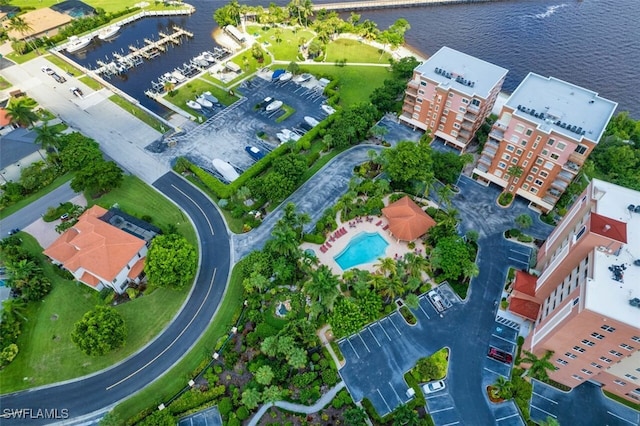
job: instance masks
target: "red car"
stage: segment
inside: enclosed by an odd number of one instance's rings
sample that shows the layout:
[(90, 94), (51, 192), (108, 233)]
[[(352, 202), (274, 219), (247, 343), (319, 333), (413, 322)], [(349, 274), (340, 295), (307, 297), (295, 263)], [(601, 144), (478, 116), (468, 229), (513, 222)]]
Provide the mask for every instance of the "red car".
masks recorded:
[(511, 354), (493, 347), (490, 347), (488, 354), (488, 356), (494, 359), (507, 364), (511, 364), (513, 359)]

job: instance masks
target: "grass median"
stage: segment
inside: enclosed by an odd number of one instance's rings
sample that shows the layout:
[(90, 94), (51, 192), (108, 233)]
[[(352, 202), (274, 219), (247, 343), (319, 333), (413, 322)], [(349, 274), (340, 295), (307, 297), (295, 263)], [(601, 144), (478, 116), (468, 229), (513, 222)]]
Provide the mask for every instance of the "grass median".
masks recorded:
[(165, 125), (152, 115), (121, 97), (117, 95), (113, 95), (109, 97), (109, 100), (113, 102), (120, 107), (134, 116), (159, 132), (164, 133), (169, 130), (169, 127)]

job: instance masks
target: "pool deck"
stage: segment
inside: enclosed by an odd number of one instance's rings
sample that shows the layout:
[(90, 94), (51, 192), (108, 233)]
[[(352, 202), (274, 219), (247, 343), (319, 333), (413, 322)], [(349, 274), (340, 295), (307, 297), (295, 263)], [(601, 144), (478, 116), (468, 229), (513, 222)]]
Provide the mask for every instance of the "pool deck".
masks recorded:
[[(341, 276), (344, 272), (334, 259), (346, 247), (353, 237), (363, 232), (373, 233), (378, 232), (385, 240), (389, 244), (383, 257), (401, 257), (410, 252), (415, 251), (408, 248), (407, 242), (402, 241), (398, 242), (389, 231), (384, 229), (387, 224), (385, 217), (369, 216), (369, 220), (365, 217), (360, 217), (348, 222), (338, 222), (338, 229), (343, 229), (348, 232), (336, 238), (332, 242), (330, 237), (326, 242), (331, 245), (324, 254), (320, 249), (323, 244), (304, 243), (300, 246), (302, 250), (309, 249), (313, 250), (321, 263), (329, 267), (334, 274)], [(366, 263), (354, 266), (354, 268), (375, 272), (377, 268), (375, 266), (378, 262), (377, 258), (374, 262)], [(416, 249), (422, 249), (424, 252), (424, 247), (421, 241), (416, 240)], [(335, 235), (337, 231), (334, 231), (331, 236)]]

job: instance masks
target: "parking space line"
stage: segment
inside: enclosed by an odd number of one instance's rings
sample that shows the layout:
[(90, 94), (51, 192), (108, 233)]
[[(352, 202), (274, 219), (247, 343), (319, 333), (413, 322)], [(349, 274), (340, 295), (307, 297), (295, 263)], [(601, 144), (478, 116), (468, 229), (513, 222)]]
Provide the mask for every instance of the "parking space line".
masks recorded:
[(524, 264), (527, 264), (528, 266), (528, 262), (521, 260), (510, 257), (508, 257), (508, 260), (512, 260), (512, 261)]
[(452, 406), (450, 407), (449, 407), (433, 411), (430, 411), (430, 414), (438, 413), (444, 411), (452, 410), (455, 408)]
[(451, 426), (456, 425), (461, 423), (457, 421), (456, 422), (448, 423), (441, 426)]
[(351, 347), (358, 359), (360, 359), (360, 356), (359, 355), (351, 343), (349, 339), (347, 339), (347, 341)]
[(389, 405), (384, 397), (381, 393), (379, 389), (376, 389), (376, 390), (380, 396), (387, 407), (389, 413), (390, 412), (392, 411)]
[(554, 418), (557, 418), (557, 416), (542, 409), (532, 404), (530, 404), (531, 408), (534, 408)]
[(530, 255), (530, 252), (522, 252), (512, 249), (510, 249), (510, 251), (518, 254), (526, 255), (526, 256)]
[(484, 369), (492, 373), (496, 374), (500, 376), (502, 376), (508, 379), (508, 377), (502, 374), (492, 370), (486, 367), (484, 367)]
[(365, 347), (369, 353), (371, 352), (361, 335), (359, 332), (358, 336), (361, 340)]
[(425, 315), (429, 320), (430, 318), (430, 317), (422, 307), (419, 303), (418, 305), (420, 309)]
[(403, 402), (399, 395), (395, 389), (392, 385), (391, 382), (388, 382), (389, 385), (393, 391), (396, 396), (398, 401), (402, 404)]
[(516, 343), (503, 337), (499, 335), (493, 334), (491, 335), (494, 337), (496, 337), (502, 340), (512, 344), (514, 344)]
[(378, 324), (383, 331), (385, 335), (386, 335), (390, 342), (392, 340), (386, 331), (386, 329), (382, 326), (381, 322), (376, 323)]
[(400, 336), (402, 335), (402, 334), (398, 328), (392, 320), (391, 317), (388, 317), (390, 322), (391, 322), (394, 327)]
[(552, 403), (557, 405), (558, 403), (557, 401), (553, 400), (542, 395), (535, 392), (531, 392), (535, 395), (542, 398), (547, 400), (548, 401), (552, 402)]
[(614, 412), (607, 411), (607, 413), (611, 415), (624, 421), (633, 425), (637, 424), (624, 418), (620, 416), (613, 413)]
[(507, 416), (506, 416), (499, 418), (496, 419), (497, 422), (507, 419), (517, 416), (519, 416), (519, 413), (514, 413), (514, 414)]
[(382, 346), (375, 336), (371, 330), (371, 329), (369, 326), (368, 329), (371, 335), (374, 339), (380, 348)]

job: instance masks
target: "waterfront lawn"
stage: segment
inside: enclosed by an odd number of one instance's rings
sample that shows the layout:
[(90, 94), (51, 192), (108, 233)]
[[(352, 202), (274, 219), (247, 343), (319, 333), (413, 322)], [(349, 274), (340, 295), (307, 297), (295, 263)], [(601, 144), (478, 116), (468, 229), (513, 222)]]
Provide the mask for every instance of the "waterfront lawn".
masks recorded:
[(16, 212), (62, 185), (66, 182), (70, 181), (73, 177), (73, 173), (67, 173), (57, 178), (50, 184), (36, 192), (24, 198), (16, 203), (9, 206), (1, 210), (0, 211), (0, 219), (3, 219)]
[(42, 259), (41, 264), (46, 275), (52, 283), (52, 291), (40, 302), (29, 304), (24, 316), (29, 320), (23, 323), (23, 331), (17, 342), (21, 351), (14, 361), (0, 372), (0, 381), (3, 385), (3, 393), (11, 392), (70, 379), (93, 373), (113, 365), (135, 352), (163, 329), (178, 310), (189, 292), (189, 287), (178, 291), (161, 288), (142, 297), (116, 307), (125, 320), (128, 333), (125, 345), (118, 350), (101, 357), (88, 356), (79, 350), (71, 340), (70, 335), (74, 324), (88, 311), (101, 302), (98, 293), (82, 284), (62, 278), (54, 269), (57, 268), (43, 258), (41, 247), (32, 236), (22, 233), (21, 237), (25, 248)]
[(102, 85), (97, 81), (90, 77), (85, 75), (85, 76), (80, 77), (79, 80), (92, 89), (96, 91), (102, 89)]
[(113, 95), (108, 98), (120, 107), (159, 132), (164, 133), (169, 130), (163, 123), (158, 120), (152, 115), (135, 105), (126, 100), (118, 95)]
[[(117, 12), (132, 7), (133, 3), (129, 0), (87, 0), (84, 2), (95, 8), (101, 8), (108, 12)], [(51, 6), (60, 2), (60, 0), (9, 0), (9, 4), (21, 7), (23, 9), (33, 8), (34, 9), (38, 9)]]
[(152, 219), (151, 223), (166, 231), (170, 225), (174, 225), (178, 233), (182, 235), (193, 245), (197, 248), (198, 244), (195, 232), (187, 218), (180, 209), (153, 188), (147, 185), (135, 176), (126, 175), (122, 184), (119, 188), (113, 190), (96, 200), (87, 197), (90, 206), (96, 204), (108, 209), (117, 203), (120, 209), (129, 214), (137, 217), (150, 216)]
[(381, 53), (381, 50), (360, 41), (346, 38), (340, 38), (327, 44), (326, 62), (332, 62), (341, 61), (346, 59), (347, 63), (376, 63), (389, 64), (390, 54), (386, 52)]
[(247, 26), (247, 32), (252, 35), (258, 34), (256, 41), (260, 43), (261, 47), (270, 51), (276, 60), (291, 61), (298, 61), (297, 57), (299, 52), (299, 47), (302, 42), (308, 43), (315, 35), (310, 31), (305, 29), (299, 28), (295, 32), (291, 29), (287, 28), (278, 28), (280, 32), (280, 42), (277, 42), (275, 34), (276, 28), (271, 28), (266, 31), (262, 30), (262, 26)]
[(206, 91), (210, 91), (212, 95), (216, 97), (220, 102), (226, 106), (230, 105), (236, 101), (238, 97), (234, 95), (230, 95), (227, 91), (213, 85), (214, 78), (207, 75), (203, 75), (202, 78), (198, 78), (194, 79), (174, 90), (169, 94), (164, 95), (164, 99), (169, 102), (196, 116), (206, 118), (193, 110), (186, 105), (187, 100), (195, 100), (196, 97)]
[(84, 73), (79, 69), (54, 55), (49, 54), (44, 58), (53, 64), (64, 71), (66, 73), (71, 73), (75, 76), (79, 76)]
[[(389, 68), (376, 66), (365, 66), (347, 65), (343, 67), (332, 65), (320, 65), (305, 63), (301, 65), (301, 72), (309, 72), (315, 75), (319, 74), (328, 75), (332, 78), (340, 78), (339, 86), (340, 99), (339, 103), (343, 106), (349, 106), (364, 102), (368, 104), (370, 95), (375, 88), (382, 86), (385, 79), (390, 78)], [(361, 84), (364, 80), (368, 83), (365, 85)]]

